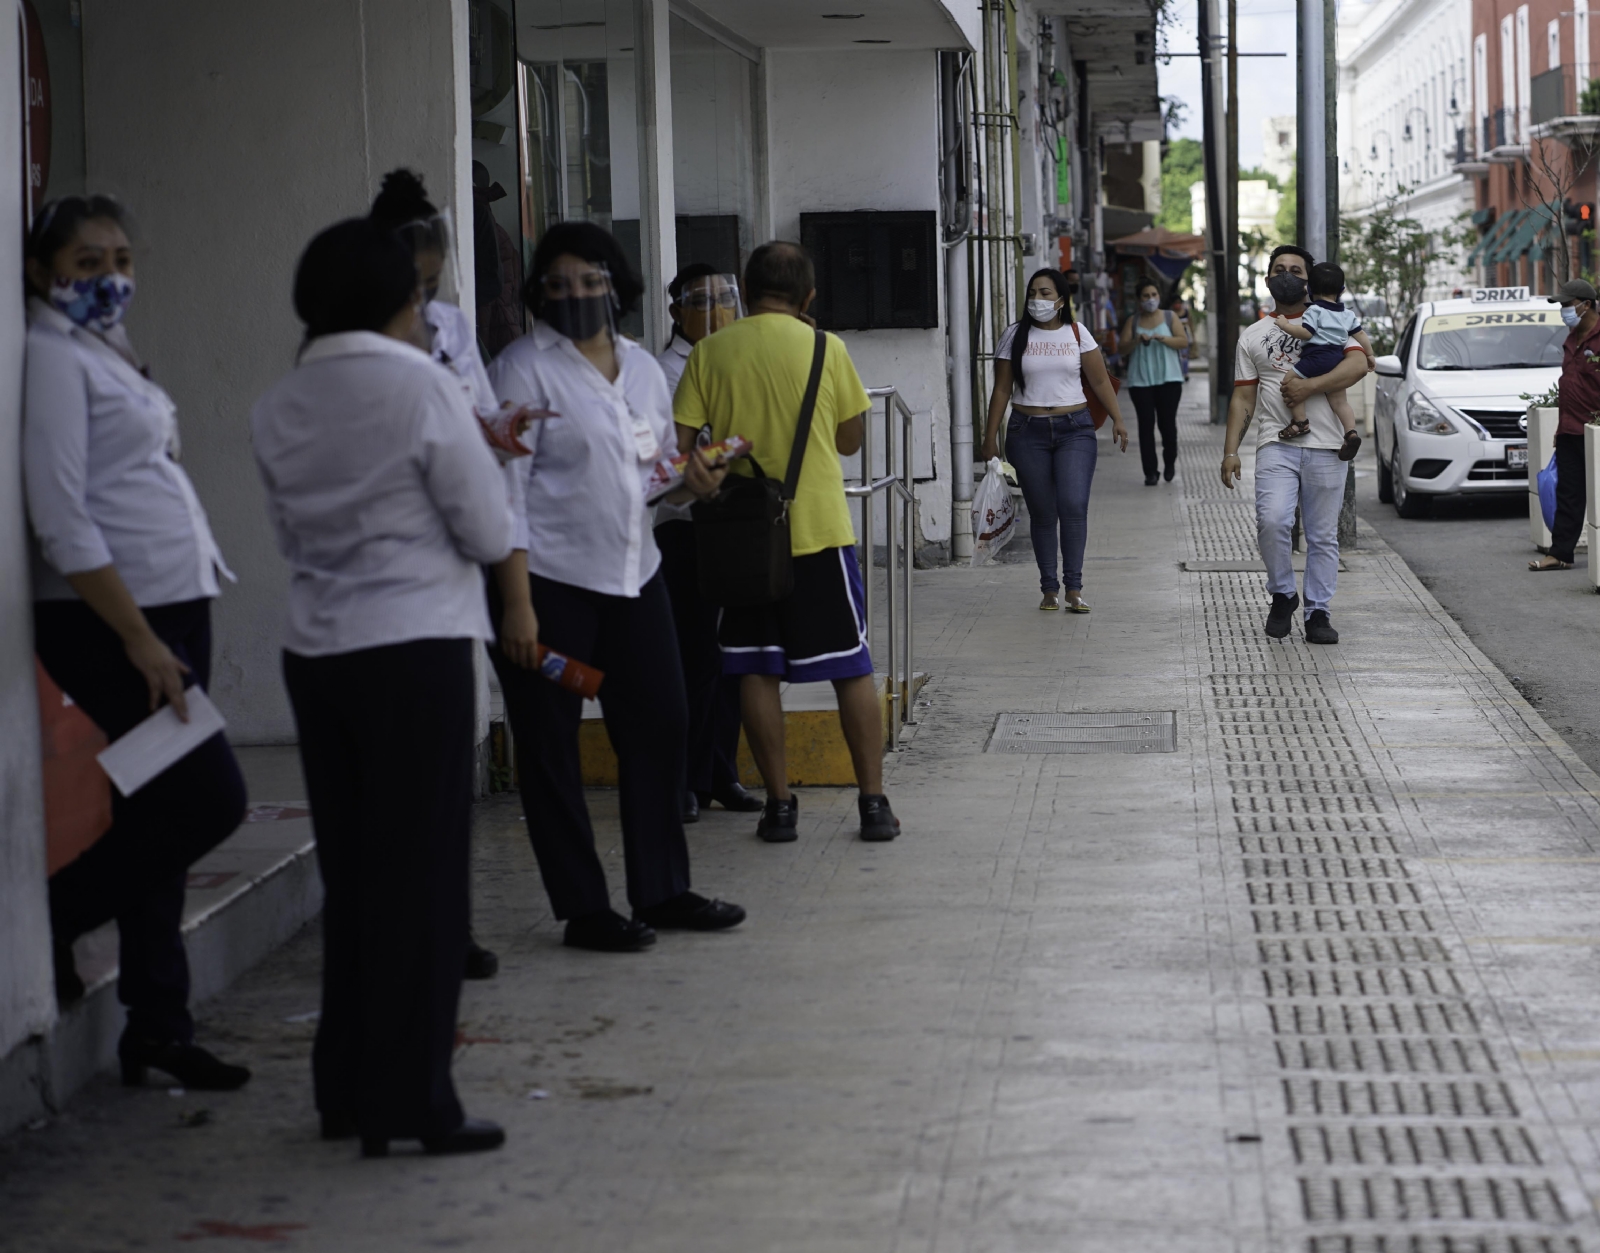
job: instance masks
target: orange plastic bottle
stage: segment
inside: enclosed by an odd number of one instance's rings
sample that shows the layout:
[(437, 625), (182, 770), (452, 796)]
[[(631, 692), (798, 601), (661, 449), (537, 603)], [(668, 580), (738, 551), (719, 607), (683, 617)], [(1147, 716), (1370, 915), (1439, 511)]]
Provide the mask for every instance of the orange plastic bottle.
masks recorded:
[(567, 690), (591, 699), (597, 696), (604, 678), (604, 672), (568, 657), (540, 644), (537, 651), (539, 673), (548, 680)]

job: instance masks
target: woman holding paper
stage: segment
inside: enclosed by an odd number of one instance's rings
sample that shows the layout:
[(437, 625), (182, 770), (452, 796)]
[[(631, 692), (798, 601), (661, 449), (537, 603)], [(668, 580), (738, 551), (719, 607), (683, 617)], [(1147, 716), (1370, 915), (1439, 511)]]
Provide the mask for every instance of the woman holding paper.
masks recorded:
[[(29, 518), (37, 541), (33, 555), (36, 651), (51, 679), (115, 742), (167, 703), (185, 720), (210, 679), (210, 601), (219, 594), (218, 573), (230, 579), (195, 492), (179, 463), (175, 405), (137, 358), (121, 321), (134, 294), (133, 254), (120, 204), (99, 196), (66, 198), (44, 206), (27, 238), (25, 265), (29, 299), (22, 449)], [(75, 938), (115, 918), (120, 933), (119, 997), (128, 1013), (118, 1050), (124, 1083), (139, 1084), (153, 1067), (190, 1089), (235, 1089), (250, 1079), (249, 1069), (225, 1063), (194, 1043), (194, 1024), (188, 1009), (189, 973), (181, 933), (187, 868), (231, 833), (243, 818), (246, 791), (234, 756), (220, 731), (129, 795), (112, 791), (112, 825), (99, 841), (50, 879), (50, 897), (58, 994), (64, 1003), (83, 993), (70, 948)]]
[(251, 415), (252, 440), (280, 550), (292, 570), (283, 671), (293, 707), (325, 888), (323, 998), (313, 1058), (315, 1095), (325, 1139), (360, 1136), (365, 1156), (383, 1156), (391, 1139), (419, 1139), (430, 1154), (496, 1149), (505, 1138), (495, 1123), (466, 1118), (449, 1074), (468, 938), (468, 846), (473, 782), (474, 650), (490, 633), (479, 566), (501, 561), (512, 549), (513, 529), (503, 478), (456, 380), (417, 346), (423, 295), (409, 247), (369, 219), (353, 219), (330, 228), (311, 241), (297, 268), (293, 303), (307, 330), (297, 366), (258, 401)]
[[(670, 395), (660, 365), (616, 329), (643, 290), (614, 237), (593, 223), (564, 222), (547, 231), (535, 250), (525, 296), (536, 321), (531, 332), (509, 345), (489, 368), (500, 399), (555, 412), (528, 432), (532, 455), (515, 462), (526, 510), (527, 566), (543, 644), (606, 673), (598, 695), (609, 736), (617, 752), (630, 919), (613, 910), (583, 794), (578, 745), (583, 700), (492, 651), (514, 736), (527, 828), (556, 918), (566, 920), (565, 945), (609, 952), (636, 952), (656, 942), (655, 928), (718, 930), (737, 925), (746, 916), (740, 907), (690, 892), (688, 854), (681, 810), (688, 714), (672, 614), (645, 497), (659, 460), (676, 450)], [(695, 496), (715, 495), (723, 475), (694, 453), (684, 467), (684, 482)]]

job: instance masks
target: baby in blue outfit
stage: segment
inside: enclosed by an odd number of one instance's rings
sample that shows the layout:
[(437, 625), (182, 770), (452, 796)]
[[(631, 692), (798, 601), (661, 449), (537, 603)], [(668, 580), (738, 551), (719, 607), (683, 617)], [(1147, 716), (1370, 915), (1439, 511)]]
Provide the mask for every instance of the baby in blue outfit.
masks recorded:
[[(1311, 300), (1300, 319), (1293, 321), (1280, 315), (1275, 318), (1276, 325), (1288, 335), (1306, 342), (1292, 370), (1302, 378), (1317, 378), (1330, 372), (1343, 360), (1348, 339), (1355, 338), (1371, 365), (1373, 355), (1370, 342), (1355, 312), (1346, 310), (1340, 301), (1346, 278), (1340, 266), (1326, 262), (1312, 266), (1309, 285)], [(1339, 459), (1353, 459), (1361, 444), (1353, 411), (1343, 388), (1326, 394), (1330, 405), (1342, 424), (1346, 436)], [(1302, 437), (1311, 429), (1303, 404), (1291, 405), (1292, 421), (1278, 433), (1281, 439)]]

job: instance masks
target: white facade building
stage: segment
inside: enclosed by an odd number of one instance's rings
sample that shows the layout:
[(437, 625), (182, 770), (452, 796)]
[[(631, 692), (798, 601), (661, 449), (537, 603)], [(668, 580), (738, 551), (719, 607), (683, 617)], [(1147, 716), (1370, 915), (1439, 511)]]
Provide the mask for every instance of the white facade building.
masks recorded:
[(1297, 147), (1297, 119), (1295, 115), (1263, 118), (1261, 124), (1263, 147), (1262, 169), (1276, 178), (1281, 185), (1286, 185), (1296, 169)]
[[(1358, 217), (1403, 188), (1397, 208), (1435, 233), (1452, 227), (1476, 207), (1472, 181), (1452, 166), (1474, 154), (1474, 119), (1477, 114), (1471, 59), (1471, 0), (1378, 0), (1342, 10), (1338, 34), (1339, 97), (1337, 123), (1341, 212)], [(1439, 298), (1472, 281), (1460, 258), (1434, 265), (1425, 298)]]

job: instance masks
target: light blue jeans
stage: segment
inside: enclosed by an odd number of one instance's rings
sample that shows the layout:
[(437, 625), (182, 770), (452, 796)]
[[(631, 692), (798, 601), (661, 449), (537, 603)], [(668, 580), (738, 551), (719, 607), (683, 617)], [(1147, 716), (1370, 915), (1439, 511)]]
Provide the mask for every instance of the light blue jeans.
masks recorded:
[(1345, 490), (1347, 463), (1338, 460), (1337, 450), (1295, 446), (1276, 440), (1258, 449), (1255, 470), (1256, 510), (1259, 548), (1267, 569), (1269, 593), (1293, 595), (1297, 586), (1291, 558), (1295, 506), (1299, 504), (1306, 547), (1304, 613), (1330, 609), (1336, 587), (1339, 558), (1337, 527)]

